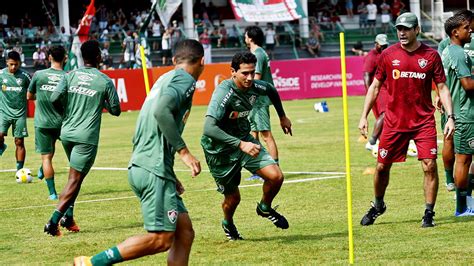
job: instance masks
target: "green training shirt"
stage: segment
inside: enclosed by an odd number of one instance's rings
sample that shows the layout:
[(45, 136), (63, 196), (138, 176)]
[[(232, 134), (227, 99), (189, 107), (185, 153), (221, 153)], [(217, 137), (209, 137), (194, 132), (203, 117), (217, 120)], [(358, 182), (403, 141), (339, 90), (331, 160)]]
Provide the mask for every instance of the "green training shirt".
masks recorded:
[(470, 77), (471, 73), (472, 63), (471, 59), (462, 47), (457, 45), (451, 44), (444, 49), (442, 55), (442, 60), (447, 80), (446, 83), (450, 90), (453, 104), (453, 109), (454, 113), (457, 117), (457, 122), (468, 123), (474, 123), (474, 94), (466, 92), (462, 86), (460, 80), (461, 78)]
[(114, 84), (110, 78), (95, 68), (91, 67), (83, 67), (68, 73), (62, 78), (51, 96), (51, 100), (54, 104), (58, 102), (62, 102), (64, 107), (64, 117), (61, 129), (61, 139), (85, 144), (98, 145), (100, 130), (102, 111), (105, 107), (112, 115), (120, 116), (120, 105), (117, 93)]
[(52, 94), (54, 90), (66, 72), (62, 70), (58, 70), (51, 68), (43, 70), (37, 71), (34, 75), (28, 89), (29, 92), (36, 95), (36, 104), (34, 122), (35, 127), (44, 128), (61, 128), (62, 119), (62, 115), (54, 108), (50, 100)]
[(25, 71), (19, 69), (13, 74), (8, 71), (8, 68), (4, 68), (0, 73), (1, 90), (0, 99), (0, 111), (2, 116), (7, 119), (17, 119), (26, 116), (27, 106), (27, 99), (26, 97), (27, 89), (30, 83), (31, 79), (30, 75)]
[[(201, 144), (205, 151), (211, 154), (215, 154), (233, 151), (238, 148), (240, 140), (246, 139), (249, 134), (251, 129), (248, 119), (249, 114), (255, 104), (257, 98), (261, 95), (268, 95), (272, 101), (280, 117), (285, 115), (277, 92), (272, 85), (264, 81), (258, 80), (254, 80), (253, 85), (245, 92), (237, 88), (236, 84), (231, 78), (222, 82), (213, 92), (207, 111), (206, 116), (216, 119), (216, 130), (223, 132), (217, 132), (205, 133), (209, 129), (205, 124), (205, 132), (201, 139)], [(219, 138), (208, 136), (210, 135), (219, 136)]]
[[(272, 75), (270, 67), (270, 61), (268, 56), (264, 49), (260, 47), (258, 47), (253, 53), (257, 58), (257, 62), (255, 66), (255, 72), (256, 74), (260, 74), (261, 76), (260, 80), (266, 81), (267, 82), (274, 86)], [(267, 106), (271, 104), (270, 100), (266, 96), (262, 96), (257, 99), (255, 106), (258, 107), (263, 107)]]
[(190, 74), (182, 69), (177, 69), (168, 72), (159, 78), (154, 84), (141, 109), (136, 126), (135, 133), (133, 139), (133, 153), (129, 165), (135, 165), (145, 169), (161, 177), (172, 180), (176, 179), (173, 169), (175, 152), (187, 146), (181, 137), (183, 131), (192, 106), (192, 100), (195, 89), (196, 81)]

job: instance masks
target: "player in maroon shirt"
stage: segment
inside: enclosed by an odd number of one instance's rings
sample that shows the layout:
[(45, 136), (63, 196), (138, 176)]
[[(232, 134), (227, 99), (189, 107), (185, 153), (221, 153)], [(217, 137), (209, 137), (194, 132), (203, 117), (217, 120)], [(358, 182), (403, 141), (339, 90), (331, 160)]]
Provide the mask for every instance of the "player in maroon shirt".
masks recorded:
[[(367, 55), (364, 59), (364, 64), (363, 68), (364, 76), (364, 83), (366, 91), (367, 91), (374, 78), (377, 67), (379, 64), (380, 56), (383, 50), (385, 50), (388, 46), (387, 35), (383, 34), (378, 34), (375, 39), (375, 46)], [(378, 97), (373, 106), (372, 111), (376, 119), (371, 137), (370, 137), (366, 146), (366, 149), (371, 150), (376, 148), (375, 144), (381, 133), (383, 125), (385, 109), (386, 109), (386, 97), (387, 92), (384, 84), (382, 87), (379, 92)]]
[[(424, 174), (424, 185), (426, 209), (422, 221), (422, 227), (434, 227), (434, 207), (436, 200), (438, 188), (437, 159), (437, 146), (436, 129), (434, 115), (435, 110), (431, 97), (431, 84), (433, 80), (439, 91), (440, 98), (449, 117), (452, 113), (452, 104), (449, 90), (445, 83), (446, 79), (439, 54), (435, 51), (417, 40), (420, 29), (416, 15), (408, 12), (399, 16), (396, 21), (397, 34), (399, 42), (383, 51), (373, 82), (369, 88), (365, 99), (364, 108), (359, 124), (359, 128), (362, 135), (366, 136), (368, 127), (367, 116), (375, 101), (383, 82), (387, 87), (387, 104), (384, 121), (384, 127), (380, 139), (377, 164), (374, 179), (375, 200), (368, 211), (361, 220), (361, 225), (367, 226), (373, 224), (376, 218), (385, 212), (386, 208), (383, 198), (389, 182), (390, 170), (393, 163), (405, 161), (410, 138), (415, 141)], [(443, 133), (448, 136), (453, 134), (454, 128), (454, 119), (448, 119)]]

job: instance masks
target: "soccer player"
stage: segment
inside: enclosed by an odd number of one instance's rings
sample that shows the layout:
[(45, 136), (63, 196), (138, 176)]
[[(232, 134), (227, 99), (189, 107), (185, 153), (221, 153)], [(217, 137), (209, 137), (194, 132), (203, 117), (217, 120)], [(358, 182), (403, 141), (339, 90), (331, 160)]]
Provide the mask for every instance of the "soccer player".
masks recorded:
[(195, 85), (204, 68), (204, 50), (201, 44), (195, 40), (183, 40), (176, 45), (176, 51), (173, 60), (175, 68), (159, 78), (146, 98), (139, 115), (133, 141), (134, 148), (131, 160), (129, 164), (129, 175), (128, 179), (133, 191), (140, 199), (146, 234), (129, 238), (120, 244), (96, 255), (91, 258), (82, 256), (75, 258), (75, 265), (110, 265), (116, 263), (162, 252), (169, 250), (168, 257), (168, 265), (187, 265), (194, 236), (194, 232), (191, 221), (180, 195), (185, 191), (173, 170), (175, 152), (179, 155), (182, 160), (191, 170), (192, 177), (197, 176), (201, 170), (200, 162), (192, 155), (181, 136), (191, 109)]
[[(277, 164), (279, 163), (278, 154), (278, 149), (274, 138), (271, 131), (269, 106), (271, 103), (267, 96), (259, 96), (257, 99), (255, 104), (249, 115), (249, 119), (250, 123), (252, 136), (257, 140), (259, 140), (259, 135), (261, 135), (267, 147), (270, 156), (274, 159)], [(254, 80), (262, 80), (267, 82), (274, 86), (270, 65), (270, 61), (268, 55), (262, 47), (265, 37), (261, 28), (257, 26), (250, 26), (245, 29), (245, 42), (251, 52), (256, 56), (257, 60), (255, 67), (255, 73)], [(257, 180), (262, 179), (254, 173), (248, 180)]]
[[(442, 151), (443, 165), (445, 170), (446, 182), (446, 189), (449, 191), (455, 191), (454, 175), (453, 174), (454, 170), (455, 158), (454, 146), (453, 137), (443, 138), (443, 147)], [(469, 10), (464, 10), (456, 13), (455, 16), (464, 16), (471, 17), (471, 30), (474, 30), (474, 22), (472, 21), (473, 13)], [(451, 43), (451, 39), (448, 37), (440, 42), (438, 47), (438, 51), (441, 56), (444, 49)], [(444, 111), (441, 107), (437, 97), (435, 101), (436, 105), (439, 109), (441, 113), (441, 127), (444, 131), (444, 125), (447, 119)], [(472, 41), (473, 35), (471, 35), (471, 41), (464, 45), (464, 50), (468, 52), (474, 49), (474, 41)], [(468, 195), (471, 195), (472, 191), (472, 181), (474, 183), (472, 171), (470, 171), (470, 187), (468, 190)], [(453, 87), (449, 86), (450, 91), (453, 99), (454, 99), (453, 91)], [(471, 53), (471, 55), (471, 61), (473, 58)]]
[(382, 52), (380, 63), (366, 97), (359, 127), (361, 134), (366, 137), (368, 128), (367, 117), (371, 108), (376, 100), (382, 84), (386, 83), (388, 95), (383, 129), (380, 139), (376, 169), (374, 179), (375, 200), (368, 211), (361, 220), (361, 225), (366, 226), (373, 224), (378, 216), (382, 215), (385, 211), (384, 195), (389, 182), (390, 170), (394, 162), (401, 162), (405, 161), (410, 138), (414, 140), (418, 151), (418, 155), (424, 174), (424, 186), (426, 207), (422, 221), (422, 227), (434, 227), (434, 209), (436, 201), (438, 187), (437, 160), (437, 147), (436, 128), (434, 114), (435, 110), (431, 97), (431, 85), (433, 80), (439, 91), (440, 98), (449, 118), (445, 126), (444, 135), (449, 136), (453, 134), (454, 126), (451, 96), (445, 83), (446, 79), (439, 54), (435, 51), (417, 40), (420, 29), (416, 15), (408, 12), (399, 16), (396, 21), (397, 34), (399, 41)]
[(53, 236), (62, 236), (58, 224), (73, 232), (79, 232), (79, 227), (75, 222), (73, 215), (74, 203), (80, 191), (81, 185), (93, 164), (97, 153), (102, 113), (104, 107), (112, 115), (119, 116), (121, 112), (118, 96), (112, 80), (98, 70), (101, 59), (99, 44), (96, 40), (90, 40), (83, 43), (80, 47), (85, 66), (68, 73), (61, 79), (52, 94), (50, 99), (56, 109), (61, 110), (64, 114), (60, 137), (67, 156), (69, 160), (70, 167), (68, 181), (61, 193), (56, 209), (44, 228), (44, 232)]
[(26, 150), (24, 144), (24, 138), (28, 136), (27, 125), (26, 121), (27, 115), (27, 101), (26, 94), (31, 78), (29, 74), (20, 68), (21, 64), (21, 58), (19, 53), (15, 51), (11, 51), (7, 54), (6, 61), (7, 67), (2, 70), (0, 74), (1, 89), (0, 96), (0, 157), (7, 147), (4, 139), (11, 125), (12, 127), (12, 133), (16, 147), (16, 166), (17, 170), (23, 168), (26, 156)]
[(231, 64), (231, 78), (222, 82), (213, 92), (208, 108), (205, 120), (204, 130), (201, 142), (209, 169), (216, 182), (219, 192), (225, 196), (222, 205), (224, 216), (222, 223), (223, 229), (228, 239), (233, 240), (243, 239), (234, 224), (233, 216), (241, 199), (238, 186), (241, 180), (242, 166), (251, 172), (256, 173), (264, 179), (262, 198), (256, 209), (257, 214), (271, 220), (277, 228), (287, 229), (289, 225), (285, 217), (271, 207), (273, 200), (278, 193), (282, 185), (284, 177), (278, 165), (268, 153), (250, 133), (250, 124), (248, 120), (249, 114), (260, 95), (267, 95), (273, 104), (280, 118), (280, 124), (285, 134), (292, 134), (291, 121), (286, 116), (279, 96), (276, 90), (270, 83), (259, 80), (254, 80), (256, 69), (257, 60), (256, 56), (249, 52), (239, 52), (233, 56)]
[(54, 169), (52, 163), (52, 159), (55, 152), (55, 144), (59, 137), (61, 129), (62, 115), (56, 111), (50, 100), (51, 95), (59, 82), (66, 73), (62, 68), (66, 60), (66, 52), (63, 46), (54, 46), (49, 49), (48, 58), (51, 64), (50, 68), (36, 72), (29, 86), (27, 96), (28, 100), (36, 100), (35, 119), (35, 138), (36, 152), (41, 153), (42, 164), (38, 176), (41, 180), (44, 176), (49, 193), (49, 200), (57, 200), (58, 198), (55, 186), (54, 175)]
[[(375, 39), (375, 46), (367, 55), (364, 59), (364, 64), (363, 68), (364, 76), (364, 83), (366, 92), (373, 80), (377, 67), (379, 63), (381, 53), (388, 47), (388, 38), (386, 34), (378, 34)], [(373, 132), (366, 145), (366, 149), (371, 151), (376, 147), (375, 145), (382, 131), (383, 125), (384, 115), (386, 107), (386, 100), (387, 94), (386, 87), (383, 83), (377, 98), (372, 108), (372, 111), (376, 119), (374, 126)]]
[(468, 195), (469, 183), (468, 175), (474, 152), (474, 93), (474, 81), (471, 77), (471, 71), (472, 63), (471, 59), (465, 52), (463, 47), (467, 43), (471, 42), (471, 28), (472, 14), (469, 10), (468, 14), (459, 13), (449, 18), (445, 23), (445, 31), (449, 35), (451, 42), (443, 51), (442, 55), (442, 59), (447, 78), (447, 84), (451, 91), (453, 102), (453, 109), (457, 117), (456, 124), (456, 130), (454, 134), (455, 168), (456, 200), (456, 205), (455, 216), (474, 216), (474, 210), (468, 206), (466, 200)]

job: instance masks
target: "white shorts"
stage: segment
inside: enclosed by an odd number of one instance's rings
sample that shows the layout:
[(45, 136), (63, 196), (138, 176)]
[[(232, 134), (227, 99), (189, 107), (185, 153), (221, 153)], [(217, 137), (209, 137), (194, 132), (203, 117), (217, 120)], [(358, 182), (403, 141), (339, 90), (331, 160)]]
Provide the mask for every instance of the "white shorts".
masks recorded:
[(389, 23), (390, 21), (390, 14), (382, 14), (381, 17), (381, 22), (384, 23)]

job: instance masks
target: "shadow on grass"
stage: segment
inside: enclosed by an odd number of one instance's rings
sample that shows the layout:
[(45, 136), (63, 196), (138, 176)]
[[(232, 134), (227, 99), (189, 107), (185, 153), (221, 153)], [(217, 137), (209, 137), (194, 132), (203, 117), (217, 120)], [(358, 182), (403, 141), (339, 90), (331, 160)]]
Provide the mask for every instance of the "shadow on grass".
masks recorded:
[(254, 238), (246, 238), (246, 241), (252, 241), (256, 242), (265, 241), (281, 241), (287, 243), (305, 241), (324, 240), (322, 239), (329, 238), (334, 238), (343, 237), (343, 238), (347, 237), (347, 232), (336, 232), (334, 233), (323, 234), (313, 235), (308, 234), (306, 235), (299, 234), (293, 235), (288, 235), (284, 236), (276, 234), (276, 235), (268, 237)]
[(129, 192), (131, 191), (129, 187), (122, 189), (111, 189), (109, 188), (100, 190), (88, 191), (82, 191), (80, 192), (80, 196), (91, 195), (98, 195), (114, 193), (125, 192)]
[[(439, 218), (438, 219), (435, 215), (435, 220), (436, 226), (442, 226), (448, 224), (464, 223), (469, 222), (474, 222), (474, 216), (470, 217), (457, 217), (453, 216), (443, 216)], [(422, 225), (421, 224), (421, 216), (420, 219), (399, 220), (398, 221), (384, 222), (377, 223), (374, 225), (381, 225), (400, 224), (408, 224), (413, 223)]]
[(88, 227), (84, 228), (85, 227), (81, 227), (81, 234), (94, 234), (107, 232), (112, 231), (118, 231), (122, 229), (143, 228), (143, 222), (131, 222), (129, 223), (124, 223), (120, 224), (120, 223), (115, 224), (112, 226), (105, 227), (101, 227), (100, 225)]

